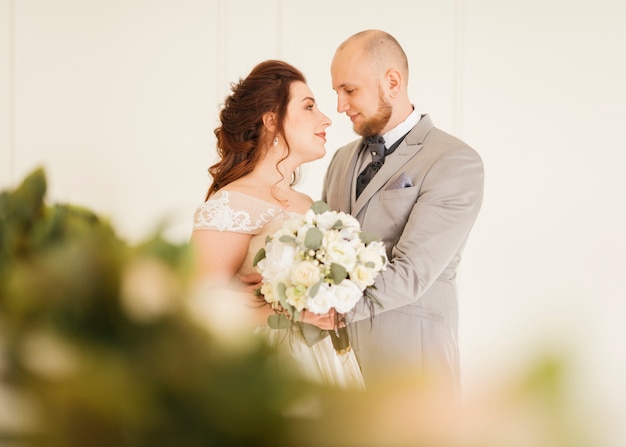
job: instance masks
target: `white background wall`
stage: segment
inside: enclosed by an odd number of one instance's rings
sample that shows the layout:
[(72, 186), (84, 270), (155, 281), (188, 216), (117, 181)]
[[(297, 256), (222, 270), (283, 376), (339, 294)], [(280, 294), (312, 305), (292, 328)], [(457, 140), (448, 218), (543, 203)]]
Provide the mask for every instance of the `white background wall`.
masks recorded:
[(554, 350), (570, 355), (576, 382), (588, 405), (596, 405), (616, 446), (626, 444), (620, 424), (626, 405), (626, 208), (624, 204), (626, 152), (626, 1), (529, 0), (522, 2), (494, 0), (333, 0), (300, 1), (296, 0), (104, 0), (0, 0), (0, 188), (12, 187), (38, 164), (47, 168), (50, 200), (83, 204), (110, 218), (123, 236), (135, 242), (166, 221), (172, 240), (187, 240), (193, 211), (202, 200), (209, 183), (207, 168), (214, 160), (214, 132), (219, 107), (230, 85), (264, 58), (281, 58), (303, 69), (323, 111), (335, 122), (328, 132), (327, 157), (308, 166), (301, 189), (317, 199), (327, 162), (339, 145), (355, 137), (346, 117), (336, 114), (335, 95), (330, 86), (329, 66), (335, 47), (353, 32), (378, 27), (394, 34), (409, 55), (411, 99), (419, 109), (432, 115), (435, 125), (464, 139), (482, 155), (486, 170), (485, 202), (467, 248), (460, 277), (461, 307), (461, 344), (467, 388), (520, 367), (536, 355)]

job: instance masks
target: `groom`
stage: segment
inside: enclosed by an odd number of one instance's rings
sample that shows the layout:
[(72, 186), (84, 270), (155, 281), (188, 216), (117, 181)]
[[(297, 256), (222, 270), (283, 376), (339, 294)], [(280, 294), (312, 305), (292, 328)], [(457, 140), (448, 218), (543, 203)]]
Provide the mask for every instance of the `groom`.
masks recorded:
[(459, 392), (458, 310), (456, 276), (463, 249), (479, 211), (483, 196), (483, 166), (480, 156), (462, 141), (436, 128), (428, 114), (423, 114), (408, 100), (408, 63), (404, 51), (391, 35), (375, 29), (356, 33), (338, 47), (331, 64), (332, 86), (338, 96), (338, 111), (349, 116), (355, 131), (363, 137), (344, 146), (335, 153), (326, 173), (322, 196), (332, 209), (350, 213), (358, 219), (364, 231), (380, 236), (385, 244), (390, 263), (377, 280), (375, 294), (383, 308), (376, 308), (373, 321), (365, 305), (351, 315), (352, 341), (366, 381), (424, 377), (431, 379), (455, 394)]

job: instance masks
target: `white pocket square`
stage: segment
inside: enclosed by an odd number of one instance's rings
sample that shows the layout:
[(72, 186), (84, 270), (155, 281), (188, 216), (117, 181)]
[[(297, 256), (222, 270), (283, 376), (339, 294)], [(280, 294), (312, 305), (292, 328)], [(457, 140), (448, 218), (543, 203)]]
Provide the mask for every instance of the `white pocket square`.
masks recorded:
[(385, 189), (386, 190), (390, 190), (401, 189), (414, 186), (411, 179), (407, 174), (403, 172), (400, 176), (393, 180)]

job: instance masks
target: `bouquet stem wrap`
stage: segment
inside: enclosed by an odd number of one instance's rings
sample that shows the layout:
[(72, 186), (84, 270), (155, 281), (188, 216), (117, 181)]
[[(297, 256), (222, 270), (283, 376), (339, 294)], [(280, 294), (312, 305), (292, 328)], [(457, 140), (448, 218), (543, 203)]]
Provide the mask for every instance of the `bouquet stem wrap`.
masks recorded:
[(328, 331), (331, 338), (332, 343), (335, 350), (339, 355), (347, 353), (351, 350), (351, 346), (348, 332), (347, 327), (344, 326)]

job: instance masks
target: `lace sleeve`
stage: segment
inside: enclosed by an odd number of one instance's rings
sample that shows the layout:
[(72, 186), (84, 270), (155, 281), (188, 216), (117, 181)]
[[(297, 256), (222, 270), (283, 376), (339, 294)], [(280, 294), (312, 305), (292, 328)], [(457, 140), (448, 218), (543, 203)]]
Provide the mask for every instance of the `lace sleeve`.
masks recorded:
[(250, 234), (258, 234), (265, 224), (281, 213), (281, 209), (270, 204), (244, 194), (232, 191), (220, 191), (201, 205), (194, 213), (193, 230), (213, 230), (234, 232)]

